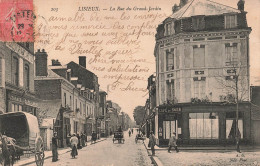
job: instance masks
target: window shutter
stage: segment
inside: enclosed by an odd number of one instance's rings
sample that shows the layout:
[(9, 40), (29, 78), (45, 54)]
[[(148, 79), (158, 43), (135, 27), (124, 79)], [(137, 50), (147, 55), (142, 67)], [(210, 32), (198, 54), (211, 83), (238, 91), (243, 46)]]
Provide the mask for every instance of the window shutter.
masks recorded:
[(0, 87), (4, 86), (2, 84), (3, 77), (2, 79), (3, 76), (2, 71), (2, 57), (0, 57)]

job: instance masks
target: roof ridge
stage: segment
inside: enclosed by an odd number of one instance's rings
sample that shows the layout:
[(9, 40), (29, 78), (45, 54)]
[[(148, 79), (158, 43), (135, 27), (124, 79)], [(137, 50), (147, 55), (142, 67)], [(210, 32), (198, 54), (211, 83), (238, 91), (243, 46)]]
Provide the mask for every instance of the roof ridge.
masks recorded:
[(237, 10), (239, 10), (235, 8), (230, 6), (219, 3), (211, 0), (205, 0), (219, 5), (220, 5), (231, 8)]
[[(190, 7), (195, 0), (192, 0), (189, 5), (186, 9), (182, 14), (180, 17), (181, 19), (184, 14)], [(184, 6), (183, 5), (183, 7), (184, 7)]]

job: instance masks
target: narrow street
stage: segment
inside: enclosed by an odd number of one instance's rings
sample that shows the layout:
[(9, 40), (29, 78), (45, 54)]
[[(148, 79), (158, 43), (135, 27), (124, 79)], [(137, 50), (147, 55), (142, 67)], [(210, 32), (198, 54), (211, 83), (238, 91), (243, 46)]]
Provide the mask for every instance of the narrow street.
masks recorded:
[(53, 163), (51, 158), (45, 160), (44, 165), (49, 166), (49, 165), (66, 166), (71, 166), (73, 165), (82, 166), (80, 165), (89, 166), (132, 166), (136, 165), (141, 166), (147, 166), (152, 165), (150, 159), (144, 146), (142, 142), (140, 141), (136, 144), (134, 139), (136, 134), (135, 132), (129, 139), (128, 133), (125, 132), (124, 136), (125, 140), (125, 144), (118, 144), (117, 141), (113, 144), (112, 137), (111, 137), (104, 141), (91, 145), (79, 150), (79, 154), (76, 159), (72, 159), (69, 152), (59, 156), (59, 160)]

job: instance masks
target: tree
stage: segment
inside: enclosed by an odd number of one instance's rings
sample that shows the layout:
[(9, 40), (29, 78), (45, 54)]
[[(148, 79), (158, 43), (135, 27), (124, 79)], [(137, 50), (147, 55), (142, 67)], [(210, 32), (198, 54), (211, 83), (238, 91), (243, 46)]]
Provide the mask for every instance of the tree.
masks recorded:
[(220, 100), (225, 102), (234, 103), (236, 106), (236, 110), (235, 131), (235, 135), (236, 143), (237, 149), (236, 147), (237, 152), (240, 152), (240, 148), (239, 148), (241, 136), (241, 134), (238, 128), (239, 110), (239, 103), (243, 102), (244, 101), (249, 100), (249, 87), (248, 70), (247, 66), (243, 66), (241, 62), (239, 63), (235, 61), (233, 61), (231, 65), (227, 68), (226, 67), (225, 71), (228, 75), (224, 77), (222, 76), (216, 77), (221, 86), (221, 88), (225, 88), (227, 95), (225, 96), (220, 96)]
[(135, 120), (137, 125), (141, 125), (144, 119), (144, 118), (146, 111), (144, 106), (139, 106), (135, 107), (133, 115), (134, 116), (134, 120)]

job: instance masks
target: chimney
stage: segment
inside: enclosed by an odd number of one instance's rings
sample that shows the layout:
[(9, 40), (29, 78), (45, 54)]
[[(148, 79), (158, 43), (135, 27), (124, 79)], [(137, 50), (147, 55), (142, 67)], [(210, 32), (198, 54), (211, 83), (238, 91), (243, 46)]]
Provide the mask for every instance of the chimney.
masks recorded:
[(178, 8), (177, 4), (173, 4), (175, 5), (172, 7), (172, 13), (175, 13), (178, 9)]
[(36, 72), (36, 76), (46, 76), (48, 75), (47, 68), (47, 58), (48, 56), (44, 49), (43, 48), (41, 52), (39, 48), (38, 50), (35, 54), (35, 62), (36, 68), (35, 66)]
[(61, 66), (61, 64), (58, 59), (54, 60), (56, 59), (52, 59), (52, 66)]
[(243, 11), (244, 11), (244, 7), (245, 1), (243, 0), (239, 0), (237, 4), (238, 8), (238, 10)]
[(86, 68), (86, 56), (79, 56), (79, 65), (80, 65), (85, 68)]
[(178, 6), (182, 7), (186, 4), (188, 0), (180, 0), (180, 5)]

